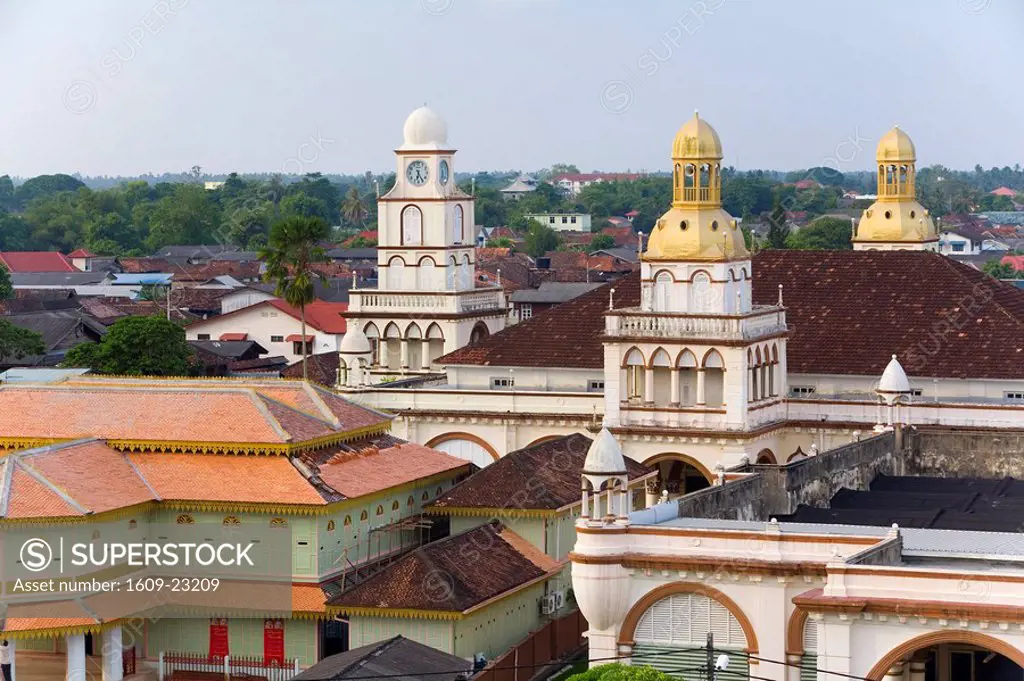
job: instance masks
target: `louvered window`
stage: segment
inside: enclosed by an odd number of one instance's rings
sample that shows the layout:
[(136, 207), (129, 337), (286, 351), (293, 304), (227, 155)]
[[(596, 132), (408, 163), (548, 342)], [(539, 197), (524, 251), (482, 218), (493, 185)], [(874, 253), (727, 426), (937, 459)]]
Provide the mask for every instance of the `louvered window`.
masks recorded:
[(818, 629), (817, 622), (807, 618), (805, 622), (803, 632), (803, 643), (804, 653), (801, 658), (801, 670), (800, 677), (801, 681), (816, 681), (817, 677), (817, 639)]
[(694, 646), (705, 645), (708, 631), (714, 632), (715, 648), (742, 648), (746, 646), (746, 638), (738, 620), (723, 605), (703, 594), (684, 593), (670, 596), (655, 603), (641, 618), (637, 626), (634, 638), (637, 643)]

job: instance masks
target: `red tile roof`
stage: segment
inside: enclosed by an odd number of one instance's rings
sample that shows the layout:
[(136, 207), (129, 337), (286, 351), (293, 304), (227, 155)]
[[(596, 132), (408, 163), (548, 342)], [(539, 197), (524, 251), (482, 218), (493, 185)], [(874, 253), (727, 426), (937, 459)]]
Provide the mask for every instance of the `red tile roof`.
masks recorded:
[(344, 612), (368, 608), (455, 612), (465, 612), (526, 584), (557, 572), (561, 566), (496, 520), (466, 532), (424, 546), (401, 558), (357, 586), (329, 600), (328, 607)]
[(1015, 197), (1018, 192), (1005, 186), (1002, 186), (990, 192), (990, 194), (1001, 196)]
[(224, 333), (220, 335), (219, 340), (222, 341), (243, 341), (247, 340), (248, 333), (238, 332), (240, 333)]
[[(324, 353), (315, 354), (307, 357), (308, 366), (307, 371), (309, 380), (328, 386), (334, 385), (337, 380), (337, 372), (339, 368), (339, 354), (336, 350)], [(303, 360), (299, 360), (281, 371), (281, 376), (288, 378), (303, 378)]]
[(159, 258), (137, 257), (118, 257), (117, 261), (121, 268), (126, 273), (167, 273), (174, 272), (177, 267), (166, 260)]
[[(782, 283), (789, 327), (788, 366), (790, 373), (816, 374), (880, 375), (893, 353), (898, 354), (909, 375), (925, 377), (1024, 379), (1024, 292), (944, 256), (928, 252), (766, 250), (753, 258), (753, 297), (756, 304), (775, 304)], [(603, 367), (603, 313), (608, 307), (609, 288), (616, 288), (615, 307), (639, 306), (639, 274), (634, 273), (438, 359), (443, 364), (593, 368)]]
[(1008, 255), (1003, 257), (1000, 261), (1001, 264), (1012, 266), (1016, 271), (1024, 271), (1024, 256), (1010, 256)]
[(93, 258), (98, 257), (94, 254), (86, 249), (80, 248), (71, 252), (68, 256), (68, 258)]
[(77, 268), (72, 265), (62, 253), (49, 251), (31, 252), (21, 252), (7, 251), (0, 253), (0, 264), (4, 265), (10, 272), (17, 273), (48, 272), (78, 272)]
[[(305, 318), (307, 324), (324, 333), (335, 334), (344, 334), (346, 329), (346, 320), (342, 315), (348, 308), (348, 303), (329, 302), (317, 300), (305, 306)], [(281, 299), (273, 299), (265, 302), (297, 319), (300, 319), (300, 311)]]
[(415, 443), (403, 443), (387, 448), (370, 447), (355, 453), (339, 452), (319, 466), (320, 477), (330, 487), (349, 498), (357, 497), (442, 473), (464, 469), (467, 473), (473, 464), (465, 460)]

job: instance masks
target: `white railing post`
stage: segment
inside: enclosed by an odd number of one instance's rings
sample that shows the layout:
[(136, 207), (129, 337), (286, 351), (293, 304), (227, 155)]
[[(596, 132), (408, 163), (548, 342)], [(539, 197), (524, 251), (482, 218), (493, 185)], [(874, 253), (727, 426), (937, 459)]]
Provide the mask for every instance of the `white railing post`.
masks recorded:
[(225, 655), (223, 665), (223, 672), (225, 681), (230, 681), (230, 655)]
[(160, 651), (158, 658), (158, 681), (165, 681), (165, 655), (163, 651)]
[(300, 672), (300, 666), (299, 659), (297, 656), (294, 660), (294, 675), (298, 675)]

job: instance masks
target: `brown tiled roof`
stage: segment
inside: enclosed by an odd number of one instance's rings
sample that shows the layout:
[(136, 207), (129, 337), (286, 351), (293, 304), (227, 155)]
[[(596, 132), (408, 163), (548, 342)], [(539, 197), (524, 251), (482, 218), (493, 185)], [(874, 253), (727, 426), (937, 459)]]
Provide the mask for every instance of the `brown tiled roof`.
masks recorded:
[[(581, 434), (572, 434), (511, 452), (454, 487), (431, 504), (430, 510), (441, 512), (450, 508), (467, 508), (519, 510), (555, 510), (580, 501), (580, 476), (592, 439)], [(627, 471), (631, 481), (642, 477), (654, 471), (627, 458)]]
[(320, 478), (329, 486), (346, 497), (352, 498), (422, 479), (441, 473), (463, 469), (469, 470), (471, 464), (465, 460), (415, 443), (400, 443), (390, 447), (368, 447), (353, 453), (340, 451), (318, 466)]
[(121, 268), (126, 273), (170, 273), (176, 271), (176, 266), (164, 259), (160, 258), (136, 257), (118, 257), (117, 261)]
[[(327, 386), (334, 385), (337, 379), (337, 371), (339, 367), (339, 353), (334, 351), (308, 356), (305, 360), (308, 364), (308, 379)], [(291, 378), (303, 378), (303, 360), (299, 360), (281, 371), (282, 377)]]
[(353, 588), (329, 600), (327, 604), (343, 612), (367, 608), (457, 612), (464, 612), (560, 569), (560, 565), (498, 522), (491, 522), (463, 533), (426, 545), (407, 555)]
[[(753, 256), (753, 297), (756, 304), (775, 304), (782, 283), (789, 327), (788, 368), (791, 373), (816, 374), (880, 375), (894, 352), (911, 376), (926, 377), (1024, 379), (1024, 292), (937, 253), (904, 251), (815, 251), (767, 250)], [(592, 368), (603, 367), (602, 335), (610, 288), (616, 288), (615, 307), (639, 306), (639, 273), (634, 273), (439, 359), (442, 364)]]

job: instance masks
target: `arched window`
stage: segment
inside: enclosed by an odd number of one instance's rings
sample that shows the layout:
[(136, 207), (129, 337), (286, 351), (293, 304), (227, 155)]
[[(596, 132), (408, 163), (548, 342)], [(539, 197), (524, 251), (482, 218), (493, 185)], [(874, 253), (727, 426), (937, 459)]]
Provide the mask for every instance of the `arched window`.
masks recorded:
[(360, 515), (360, 521), (367, 521), (368, 519), (368, 512), (365, 510), (363, 510)]
[(400, 503), (396, 500), (395, 500), (392, 505), (391, 511), (398, 511), (400, 508)]
[(437, 283), (435, 276), (436, 270), (436, 264), (432, 257), (426, 256), (419, 260), (417, 270), (417, 289), (421, 291), (436, 291)]
[(461, 243), (465, 240), (464, 227), (463, 223), (464, 219), (464, 213), (461, 205), (457, 204), (454, 209), (454, 222), (453, 237), (455, 243)]
[(351, 526), (352, 522), (351, 517), (350, 515), (346, 515), (343, 521), (343, 527), (347, 527)]
[(384, 511), (384, 509), (382, 505), (378, 505), (378, 506), (375, 513), (377, 516), (383, 515)]
[(413, 507), (415, 504), (415, 500), (414, 498), (411, 494), (407, 499), (407, 507)]
[(239, 518), (235, 516), (228, 516), (223, 519), (222, 524), (226, 526), (237, 526), (241, 524)]
[(421, 496), (421, 500), (424, 501), (428, 501), (429, 499), (429, 493), (426, 491), (424, 491)]
[(176, 524), (189, 525), (195, 524), (194, 518), (188, 514), (179, 514), (176, 519)]
[(635, 400), (642, 399), (644, 395), (644, 379), (645, 363), (642, 353), (636, 348), (632, 348), (626, 355), (624, 363), (626, 370), (626, 380), (627, 386), (626, 397), (630, 400)]
[(395, 290), (402, 290), (405, 286), (405, 260), (399, 256), (395, 256), (390, 259), (387, 264), (387, 277), (388, 289)]
[(275, 528), (283, 528), (288, 527), (288, 522), (285, 518), (277, 517), (270, 520), (270, 527)]
[(468, 255), (464, 255), (461, 263), (459, 267), (458, 280), (458, 287), (463, 290), (472, 287), (473, 283), (470, 277), (470, 260)]
[(659, 312), (664, 312), (669, 310), (669, 293), (671, 284), (673, 280), (672, 276), (668, 271), (663, 271), (656, 274), (654, 286), (654, 311)]
[(336, 528), (336, 524), (335, 520), (332, 519), (328, 521), (327, 525), (326, 530), (328, 533), (333, 532)]
[(401, 244), (408, 246), (422, 245), (422, 212), (417, 206), (409, 205), (404, 208), (401, 214), (402, 237)]

